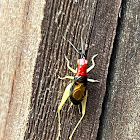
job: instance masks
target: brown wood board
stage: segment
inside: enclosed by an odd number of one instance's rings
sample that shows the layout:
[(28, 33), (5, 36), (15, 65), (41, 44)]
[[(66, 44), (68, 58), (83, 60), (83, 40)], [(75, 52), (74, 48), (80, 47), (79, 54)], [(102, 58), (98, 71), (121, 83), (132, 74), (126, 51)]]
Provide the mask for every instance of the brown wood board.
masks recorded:
[[(0, 89), (0, 99), (1, 103), (0, 108), (1, 112), (0, 117), (0, 122), (1, 126), (0, 131), (0, 139), (9, 140), (17, 139), (44, 140), (55, 140), (57, 136), (58, 122), (57, 113), (57, 109), (62, 97), (65, 88), (71, 80), (59, 80), (57, 76), (74, 75), (68, 70), (64, 56), (65, 54), (70, 61), (73, 68), (77, 68), (77, 60), (78, 56), (74, 49), (70, 45), (67, 41), (63, 39), (63, 35), (68, 40), (70, 40), (79, 50), (81, 45), (81, 32), (85, 25), (86, 25), (83, 36), (84, 40), (89, 46), (88, 56), (89, 66), (91, 65), (91, 57), (96, 54), (99, 54), (95, 60), (96, 66), (88, 75), (89, 78), (97, 79), (101, 83), (88, 83), (88, 99), (85, 117), (73, 136), (73, 140), (82, 139), (94, 140), (97, 136), (100, 121), (100, 117), (102, 110), (102, 105), (106, 89), (106, 81), (110, 59), (112, 52), (113, 44), (116, 32), (117, 23), (121, 0), (114, 0), (110, 1), (106, 0), (47, 0), (44, 2), (36, 0), (19, 1), (15, 0), (16, 1), (1, 2), (0, 17), (1, 15), (0, 26), (1, 35), (0, 58), (0, 84), (1, 82)], [(63, 107), (61, 114), (61, 139), (63, 140), (67, 139), (81, 116), (77, 107), (73, 107), (68, 113), (67, 111), (71, 102), (67, 101)]]
[[(87, 107), (85, 116), (82, 122), (74, 134), (73, 139), (96, 139), (97, 134), (99, 125), (99, 118), (101, 113), (102, 105), (103, 100), (106, 88), (106, 79), (108, 71), (108, 67), (113, 45), (114, 39), (117, 23), (118, 14), (120, 5), (120, 1), (116, 0), (112, 1), (104, 1), (100, 0), (96, 1), (86, 0), (88, 1), (78, 1), (78, 3), (74, 1), (47, 1), (46, 6), (44, 10), (44, 19), (42, 23), (42, 42), (39, 49), (36, 64), (33, 83), (33, 92), (31, 106), (31, 111), (29, 119), (28, 128), (26, 132), (25, 139), (52, 139), (52, 140), (56, 139), (57, 133), (58, 124), (57, 117), (57, 108), (60, 101), (63, 93), (66, 86), (69, 82), (69, 80), (62, 81), (58, 80), (58, 75), (63, 76), (67, 74), (72, 75), (69, 71), (66, 66), (66, 62), (64, 58), (65, 54), (71, 62), (72, 67), (76, 69), (77, 55), (73, 48), (69, 45), (67, 41), (62, 38), (62, 36), (69, 40), (79, 49), (81, 44), (80, 43), (81, 31), (86, 24), (87, 28), (83, 35), (85, 39), (84, 40), (88, 43), (89, 39), (89, 50), (88, 55), (89, 65), (91, 65), (90, 60), (93, 55), (97, 53), (99, 55), (96, 59), (96, 65), (94, 70), (92, 70), (88, 76), (95, 79), (97, 79), (101, 82), (93, 84), (89, 83), (88, 86), (89, 91)], [(78, 111), (77, 107), (75, 107), (68, 112), (67, 111), (70, 103), (67, 101), (63, 108), (61, 112), (61, 139), (67, 139), (81, 116)]]

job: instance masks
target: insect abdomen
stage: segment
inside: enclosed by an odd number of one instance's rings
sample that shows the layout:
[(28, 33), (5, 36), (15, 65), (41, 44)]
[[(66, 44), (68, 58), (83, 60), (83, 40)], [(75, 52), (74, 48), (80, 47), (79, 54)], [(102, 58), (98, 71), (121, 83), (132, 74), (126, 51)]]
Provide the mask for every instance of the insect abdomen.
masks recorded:
[(79, 83), (77, 86), (76, 84), (70, 97), (70, 98), (73, 104), (77, 105), (80, 104), (83, 99), (85, 95), (86, 87), (84, 84), (85, 83)]

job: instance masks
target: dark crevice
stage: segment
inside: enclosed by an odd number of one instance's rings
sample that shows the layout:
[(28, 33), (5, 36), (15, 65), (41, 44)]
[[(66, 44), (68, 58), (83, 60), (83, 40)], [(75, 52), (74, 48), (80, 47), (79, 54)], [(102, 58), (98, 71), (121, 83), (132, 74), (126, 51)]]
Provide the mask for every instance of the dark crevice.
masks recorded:
[(102, 138), (103, 131), (104, 127), (104, 121), (106, 116), (107, 116), (106, 112), (107, 114), (107, 104), (109, 95), (110, 87), (111, 89), (110, 85), (110, 81), (111, 82), (113, 77), (113, 73), (115, 65), (116, 56), (119, 48), (118, 47), (120, 32), (121, 34), (122, 23), (124, 20), (124, 14), (126, 10), (126, 1), (122, 1), (120, 9), (120, 13), (118, 13), (118, 21), (116, 31), (115, 40), (114, 38), (113, 48), (111, 56), (109, 65), (107, 78), (106, 85), (106, 92), (104, 98), (104, 100), (102, 106), (102, 112), (100, 118), (98, 131), (96, 140), (101, 140)]

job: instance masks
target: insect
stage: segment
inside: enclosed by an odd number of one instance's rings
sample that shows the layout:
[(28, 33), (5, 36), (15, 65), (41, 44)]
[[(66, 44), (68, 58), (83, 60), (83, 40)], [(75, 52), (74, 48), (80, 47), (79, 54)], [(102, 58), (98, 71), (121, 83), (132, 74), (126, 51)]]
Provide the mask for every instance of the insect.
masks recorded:
[[(100, 82), (97, 80), (95, 80), (87, 78), (87, 73), (91, 71), (94, 68), (95, 64), (94, 59), (97, 55), (97, 54), (93, 56), (91, 60), (93, 65), (88, 68), (87, 67), (88, 61), (86, 60), (87, 56), (87, 48), (85, 51), (84, 46), (84, 42), (82, 38), (82, 32), (81, 34), (81, 50), (77, 50), (72, 43), (68, 40), (68, 41), (77, 52), (79, 54), (79, 58), (77, 62), (78, 66), (77, 70), (75, 70), (69, 66), (70, 63), (66, 56), (65, 55), (66, 62), (67, 60), (67, 65), (68, 69), (72, 71), (75, 75), (76, 76), (70, 76), (60, 77), (59, 75), (59, 79), (65, 80), (63, 79), (69, 79), (73, 80), (66, 88), (63, 94), (63, 95), (62, 99), (58, 108), (58, 133), (57, 140), (59, 140), (60, 134), (60, 129), (61, 131), (60, 124), (61, 126), (60, 119), (60, 112), (62, 108), (62, 107), (68, 98), (70, 98), (71, 102), (70, 108), (73, 104), (76, 105), (81, 105), (82, 109), (82, 115), (80, 119), (73, 130), (69, 138), (69, 140), (71, 140), (74, 133), (78, 126), (82, 120), (85, 114), (86, 109), (86, 105), (88, 93), (87, 86), (87, 82)], [(82, 31), (83, 33), (83, 30)]]

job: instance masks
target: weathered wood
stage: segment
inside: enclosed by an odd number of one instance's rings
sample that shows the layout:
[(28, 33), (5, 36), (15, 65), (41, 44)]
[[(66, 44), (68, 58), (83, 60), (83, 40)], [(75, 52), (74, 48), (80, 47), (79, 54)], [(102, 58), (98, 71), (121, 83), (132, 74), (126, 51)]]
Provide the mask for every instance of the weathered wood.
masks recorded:
[(140, 138), (140, 0), (127, 0), (122, 3), (122, 10), (121, 19), (119, 20), (119, 24), (117, 32), (116, 40), (114, 44), (114, 49), (110, 68), (109, 72), (109, 76), (107, 88), (107, 94), (105, 99), (104, 108), (105, 109), (102, 115), (101, 120), (100, 130), (98, 134), (98, 139), (109, 140), (139, 140)]
[[(66, 41), (62, 39), (62, 36), (69, 40), (78, 48), (80, 48), (80, 43), (81, 31), (86, 24), (87, 27), (84, 33), (84, 40), (89, 43), (88, 59), (90, 64), (90, 59), (94, 54), (98, 53), (98, 57), (96, 59), (96, 65), (94, 70), (90, 72), (89, 77), (100, 80), (100, 83), (93, 84), (89, 83), (89, 91), (86, 115), (73, 137), (73, 139), (96, 139), (99, 125), (99, 116), (100, 118), (102, 104), (106, 88), (106, 79), (108, 71), (108, 67), (113, 45), (119, 9), (121, 0), (114, 0), (110, 1), (106, 0), (78, 0), (80, 1), (72, 0), (46, 0), (45, 9), (43, 8), (44, 2), (40, 1), (31, 1), (15, 1), (1, 2), (0, 16), (1, 38), (0, 50), (1, 58), (0, 62), (1, 66), (0, 71), (1, 71), (0, 76), (1, 91), (0, 96), (1, 103), (0, 108), (1, 112), (0, 119), (1, 126), (0, 131), (0, 139), (8, 140), (19, 139), (28, 139), (32, 140), (36, 139), (41, 140), (50, 140), (56, 139), (57, 133), (57, 108), (62, 96), (64, 90), (69, 81), (58, 81), (58, 75), (63, 76), (67, 74), (71, 74), (66, 67), (66, 62), (63, 55), (66, 54), (75, 68), (76, 66), (77, 54)], [(61, 139), (67, 139), (75, 125), (81, 117), (76, 106), (67, 113), (69, 102), (66, 102), (61, 113), (62, 124)], [(41, 25), (42, 15), (44, 10), (44, 17)], [(29, 112), (29, 104), (31, 107), (30, 115)], [(42, 36), (40, 36), (40, 31), (41, 29)], [(27, 122), (28, 116), (28, 114), (30, 119)], [(30, 94), (33, 87), (32, 95)], [(32, 76), (33, 78), (33, 86), (32, 83)], [(36, 66), (34, 67), (36, 60)], [(33, 70), (34, 72), (34, 78), (33, 75)]]
[(0, 140), (22, 140), (24, 137), (25, 130), (27, 126), (26, 125), (28, 118), (30, 104), (30, 100), (32, 88), (32, 81), (34, 69), (35, 61), (37, 56), (37, 52), (41, 37), (41, 23), (43, 15), (43, 8), (44, 2), (37, 0), (32, 1), (28, 0), (24, 0), (20, 1), (19, 0), (9, 1), (4, 1), (0, 0)]
[[(76, 68), (77, 55), (73, 48), (69, 45), (67, 41), (62, 38), (62, 36), (70, 40), (79, 50), (80, 44), (81, 31), (86, 24), (87, 28), (84, 34), (85, 41), (89, 39), (89, 46), (90, 46), (88, 55), (89, 65), (90, 63), (90, 59), (94, 54), (98, 53), (98, 57), (96, 59), (96, 65), (94, 70), (90, 72), (89, 77), (100, 80), (100, 83), (93, 84), (89, 84), (89, 91), (87, 107), (86, 114), (84, 119), (76, 131), (73, 137), (73, 140), (81, 139), (96, 139), (99, 123), (99, 119), (101, 112), (102, 103), (106, 88), (106, 79), (108, 71), (108, 67), (113, 45), (119, 9), (121, 0), (114, 0), (110, 1), (106, 0), (94, 0), (96, 1), (88, 0), (80, 0), (77, 2), (73, 0), (47, 0), (46, 5), (44, 11), (44, 18), (42, 24), (42, 41), (39, 48), (37, 60), (35, 70), (33, 84), (33, 92), (31, 104), (31, 109), (28, 126), (24, 139), (26, 140), (28, 139), (32, 140), (36, 139), (41, 140), (55, 140), (57, 135), (57, 127), (58, 123), (57, 118), (57, 108), (60, 101), (65, 88), (69, 81), (68, 80), (62, 81), (58, 80), (58, 75), (63, 76), (67, 74), (71, 75), (66, 66), (66, 62), (64, 58), (64, 54), (66, 54), (71, 62), (71, 65)], [(72, 131), (80, 116), (76, 106), (68, 112), (67, 111), (69, 103), (68, 100), (61, 111), (61, 129), (61, 140), (67, 139)]]

